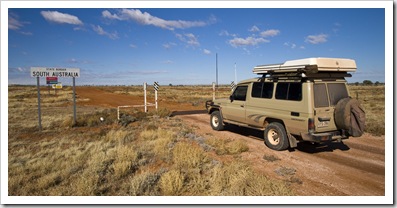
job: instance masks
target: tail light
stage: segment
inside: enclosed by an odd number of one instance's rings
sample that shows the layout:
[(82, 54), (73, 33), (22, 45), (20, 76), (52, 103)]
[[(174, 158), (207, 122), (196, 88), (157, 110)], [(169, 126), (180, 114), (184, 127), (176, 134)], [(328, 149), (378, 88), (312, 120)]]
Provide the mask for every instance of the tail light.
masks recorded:
[(308, 121), (308, 131), (309, 133), (313, 133), (315, 130), (315, 126), (314, 119), (313, 118), (309, 118)]

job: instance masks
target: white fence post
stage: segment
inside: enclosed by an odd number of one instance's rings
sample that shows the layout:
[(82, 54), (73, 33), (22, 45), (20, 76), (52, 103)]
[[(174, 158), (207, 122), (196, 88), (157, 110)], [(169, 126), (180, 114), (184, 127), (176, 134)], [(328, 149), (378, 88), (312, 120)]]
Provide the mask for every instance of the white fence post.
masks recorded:
[(147, 99), (146, 94), (147, 88), (147, 84), (148, 83), (144, 82), (144, 87), (143, 85), (144, 91), (144, 112), (147, 112)]

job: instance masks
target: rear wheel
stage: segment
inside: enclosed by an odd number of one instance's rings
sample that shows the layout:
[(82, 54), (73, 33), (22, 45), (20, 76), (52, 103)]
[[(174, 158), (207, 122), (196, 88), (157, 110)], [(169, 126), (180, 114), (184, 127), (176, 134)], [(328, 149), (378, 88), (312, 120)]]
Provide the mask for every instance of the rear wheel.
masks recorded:
[(283, 125), (277, 122), (273, 122), (273, 123), (268, 124), (264, 132), (264, 136), (265, 144), (270, 148), (279, 151), (287, 149), (289, 147), (289, 143), (287, 135), (285, 129)]
[(224, 126), (222, 117), (219, 111), (215, 111), (211, 113), (210, 122), (212, 129), (219, 131), (224, 129)]

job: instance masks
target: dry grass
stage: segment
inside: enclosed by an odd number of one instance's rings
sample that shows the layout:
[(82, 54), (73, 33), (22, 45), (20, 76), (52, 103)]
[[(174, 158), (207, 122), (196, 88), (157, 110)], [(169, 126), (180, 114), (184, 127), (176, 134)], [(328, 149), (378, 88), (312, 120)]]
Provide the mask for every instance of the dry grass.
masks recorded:
[[(10, 196), (38, 196), (79, 195), (84, 196), (107, 195), (142, 195), (147, 196), (170, 195), (196, 196), (243, 195), (259, 196), (266, 195), (294, 195), (293, 190), (288, 186), (288, 182), (269, 178), (261, 173), (255, 171), (249, 163), (238, 158), (241, 153), (248, 151), (248, 147), (243, 140), (230, 140), (196, 135), (194, 128), (186, 126), (181, 120), (169, 116), (169, 110), (163, 109), (156, 114), (139, 113), (135, 122), (122, 126), (117, 121), (116, 112), (110, 108), (78, 107), (78, 126), (72, 127), (72, 108), (70, 104), (70, 90), (58, 91), (58, 97), (43, 96), (43, 131), (37, 131), (37, 93), (35, 87), (9, 87), (8, 130), (8, 174), (9, 182), (8, 191)], [(353, 97), (356, 90), (360, 90), (359, 97), (367, 113), (367, 131), (374, 134), (384, 134), (384, 96), (377, 87), (373, 93), (372, 88), (351, 89)], [(190, 88), (169, 87), (169, 94), (164, 95), (165, 99), (174, 99), (180, 102), (198, 102), (202, 99), (211, 99), (211, 89), (203, 86), (187, 92)], [(131, 94), (136, 92), (119, 87), (119, 92)], [(104, 117), (106, 121), (100, 122), (99, 117)], [(264, 157), (265, 160), (272, 160), (272, 157)], [(227, 94), (231, 91), (225, 89), (223, 93)], [(299, 181), (291, 176), (291, 181)], [(180, 90), (185, 90), (183, 94)]]
[(365, 131), (374, 135), (379, 136), (385, 134), (385, 86), (349, 86), (351, 97), (355, 98), (359, 100), (366, 113), (366, 127)]

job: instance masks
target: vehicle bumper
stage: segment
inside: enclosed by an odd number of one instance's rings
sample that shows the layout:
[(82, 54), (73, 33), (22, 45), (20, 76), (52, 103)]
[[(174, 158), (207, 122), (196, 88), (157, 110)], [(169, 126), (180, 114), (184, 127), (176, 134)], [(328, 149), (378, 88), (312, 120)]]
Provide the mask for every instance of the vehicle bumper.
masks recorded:
[(343, 139), (347, 139), (348, 137), (346, 133), (343, 130), (341, 131), (323, 132), (321, 133), (307, 133), (303, 134), (302, 132), (301, 136), (304, 141), (307, 141), (319, 143), (330, 141), (334, 141), (336, 140), (340, 142)]

